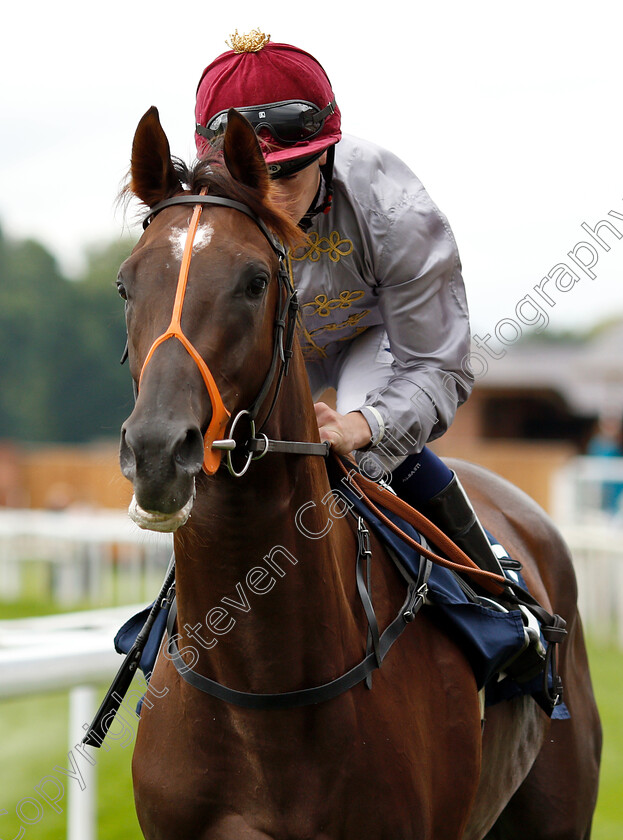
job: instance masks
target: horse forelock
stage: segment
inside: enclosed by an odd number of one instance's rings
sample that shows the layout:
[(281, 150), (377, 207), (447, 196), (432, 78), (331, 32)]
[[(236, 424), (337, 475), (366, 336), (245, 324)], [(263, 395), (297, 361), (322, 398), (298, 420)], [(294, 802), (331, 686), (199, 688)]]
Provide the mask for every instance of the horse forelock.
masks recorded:
[(271, 231), (285, 243), (291, 246), (299, 244), (304, 236), (301, 230), (279, 206), (277, 202), (279, 187), (271, 182), (268, 193), (265, 194), (234, 179), (225, 165), (222, 153), (217, 149), (213, 149), (207, 155), (196, 161), (189, 167), (183, 161), (174, 158), (173, 163), (181, 184), (192, 193), (199, 193), (204, 187), (208, 194), (235, 200), (247, 205), (267, 226)]

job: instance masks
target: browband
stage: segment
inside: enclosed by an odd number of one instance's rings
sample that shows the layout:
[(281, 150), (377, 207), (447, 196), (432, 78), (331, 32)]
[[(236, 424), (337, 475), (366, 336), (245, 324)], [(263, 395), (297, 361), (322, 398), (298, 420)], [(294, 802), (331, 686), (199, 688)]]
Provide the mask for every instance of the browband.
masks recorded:
[(243, 203), (224, 197), (205, 195), (182, 194), (163, 200), (152, 206), (144, 218), (142, 224), (144, 230), (159, 212), (167, 207), (175, 205), (214, 205), (227, 207), (243, 213), (254, 221), (266, 238), (274, 251), (281, 258), (285, 258), (285, 252), (281, 244), (277, 241), (261, 218)]

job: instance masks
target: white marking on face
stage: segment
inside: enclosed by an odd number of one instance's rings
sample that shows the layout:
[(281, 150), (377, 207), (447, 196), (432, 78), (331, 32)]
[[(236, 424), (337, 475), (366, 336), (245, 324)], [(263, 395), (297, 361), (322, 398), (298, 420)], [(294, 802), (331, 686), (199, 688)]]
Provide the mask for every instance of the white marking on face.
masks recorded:
[[(173, 251), (173, 255), (176, 260), (181, 261), (186, 243), (188, 231), (188, 228), (172, 228), (169, 239)], [(214, 231), (212, 225), (208, 222), (199, 225), (196, 232), (193, 247), (193, 254), (205, 248), (210, 244)]]

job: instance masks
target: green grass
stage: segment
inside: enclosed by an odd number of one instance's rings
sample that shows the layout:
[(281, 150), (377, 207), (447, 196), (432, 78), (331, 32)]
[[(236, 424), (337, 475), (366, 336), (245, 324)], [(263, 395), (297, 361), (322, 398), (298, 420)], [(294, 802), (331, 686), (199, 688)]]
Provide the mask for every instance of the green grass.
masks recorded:
[(19, 585), (20, 596), (18, 600), (6, 599), (0, 591), (0, 620), (25, 617), (39, 616), (128, 604), (133, 604), (153, 599), (159, 590), (167, 567), (163, 564), (160, 569), (156, 568), (144, 573), (138, 582), (133, 569), (119, 563), (104, 570), (95, 600), (89, 600), (88, 590), (83, 597), (68, 604), (63, 604), (55, 600), (55, 588), (52, 583), (52, 571), (49, 563), (35, 559), (27, 558), (21, 561)]
[[(0, 702), (0, 741), (2, 745), (2, 786), (0, 794), (0, 829), (2, 838), (16, 838), (22, 824), (25, 830), (24, 840), (65, 840), (67, 797), (70, 786), (78, 790), (78, 781), (54, 770), (55, 766), (71, 769), (67, 729), (68, 709), (67, 693), (56, 693)], [(130, 766), (132, 747), (113, 743), (109, 751), (89, 749), (97, 763), (98, 840), (142, 840), (134, 810)], [(66, 793), (58, 802), (59, 813), (40, 797), (35, 789), (47, 775), (62, 781)], [(58, 796), (54, 784), (49, 782), (41, 786), (53, 799)], [(31, 824), (24, 824), (15, 811), (21, 801), (24, 814)], [(74, 757), (80, 772), (87, 764), (74, 749)], [(39, 811), (34, 804), (23, 801), (34, 799), (40, 802)], [(106, 687), (98, 688), (98, 699), (104, 694)]]
[(589, 646), (589, 657), (594, 688), (601, 717), (604, 734), (604, 746), (602, 758), (600, 789), (593, 827), (592, 840), (622, 840), (623, 832), (623, 706), (621, 699), (623, 684), (623, 652), (613, 646), (591, 642)]
[[(78, 781), (53, 770), (55, 766), (71, 769), (68, 753), (68, 692), (60, 692), (0, 701), (0, 761), (2, 784), (0, 788), (0, 838), (16, 838), (22, 824), (25, 831), (24, 840), (66, 840), (67, 794), (70, 787), (78, 789)], [(134, 809), (130, 766), (133, 746), (112, 743), (109, 750), (88, 748), (96, 763), (97, 807), (97, 840), (143, 840)], [(67, 608), (56, 605), (33, 592), (30, 598), (14, 602), (0, 601), (0, 619), (7, 619), (47, 615), (66, 612)], [(58, 778), (65, 788), (65, 796), (58, 801), (59, 813), (39, 796), (35, 788), (46, 775)], [(24, 824), (15, 811), (23, 801), (24, 814), (31, 824)], [(96, 689), (97, 704), (103, 698), (108, 686), (103, 684)], [(86, 766), (86, 762), (74, 749), (73, 754), (79, 770)], [(41, 803), (40, 810), (23, 800), (37, 799)], [(75, 609), (89, 609), (94, 606), (86, 602)], [(53, 783), (49, 783), (42, 790), (53, 791)], [(140, 687), (136, 678), (131, 690)]]
[[(44, 616), (68, 612), (67, 608), (62, 608), (50, 601), (32, 597), (27, 599), (23, 599), (19, 601), (5, 601), (0, 598), (0, 620), (7, 620), (28, 617), (33, 617)], [(85, 602), (85, 603), (72, 608), (72, 611), (85, 610), (93, 608), (90, 604)]]
[[(25, 826), (24, 840), (65, 840), (67, 797), (59, 802), (62, 813), (57, 813), (46, 803), (36, 812), (34, 804), (24, 801), (38, 797), (35, 788), (45, 776), (55, 775), (54, 766), (69, 767), (67, 735), (68, 693), (56, 693), (0, 702), (0, 731), (2, 782), (0, 789), (0, 838), (15, 838), (22, 822), (15, 813), (19, 802), (23, 802), (24, 814), (34, 822)], [(592, 676), (604, 730), (604, 748), (599, 800), (594, 822), (592, 840), (621, 840), (623, 833), (623, 707), (621, 701), (621, 688), (623, 684), (623, 650), (594, 641), (589, 646)], [(132, 747), (112, 742), (109, 750), (92, 751), (97, 763), (98, 840), (142, 840), (134, 809), (130, 768)], [(9, 612), (0, 606), (1, 617), (16, 617), (58, 611), (37, 600), (12, 606)], [(65, 790), (79, 783), (64, 777)], [(97, 692), (98, 702), (107, 688), (102, 685)]]

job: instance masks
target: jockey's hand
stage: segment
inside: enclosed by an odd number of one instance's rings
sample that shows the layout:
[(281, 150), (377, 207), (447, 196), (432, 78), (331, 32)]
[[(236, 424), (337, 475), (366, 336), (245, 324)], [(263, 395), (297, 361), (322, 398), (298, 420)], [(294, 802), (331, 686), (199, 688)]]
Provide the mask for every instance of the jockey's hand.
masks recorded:
[(370, 441), (372, 433), (369, 424), (363, 415), (358, 411), (350, 412), (345, 415), (340, 414), (321, 401), (314, 405), (321, 441), (330, 441), (333, 450), (338, 454), (349, 455), (352, 451), (366, 446)]

